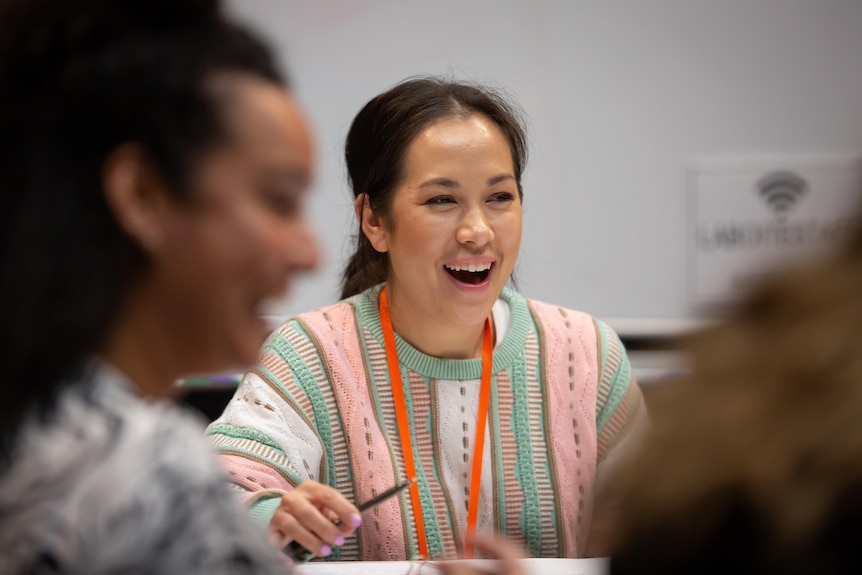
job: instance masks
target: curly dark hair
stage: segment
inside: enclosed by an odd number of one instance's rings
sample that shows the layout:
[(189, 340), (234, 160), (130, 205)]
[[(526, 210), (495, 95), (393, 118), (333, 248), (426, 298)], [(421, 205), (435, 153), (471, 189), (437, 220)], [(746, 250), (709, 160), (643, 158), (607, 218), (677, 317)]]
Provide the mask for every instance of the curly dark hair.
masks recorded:
[(226, 136), (218, 104), (206, 85), (214, 75), (224, 73), (248, 74), (277, 84), (285, 84), (267, 47), (250, 33), (225, 19), (216, 0), (4, 0), (0, 5), (0, 281), (0, 317), (4, 323), (0, 343), (0, 456), (5, 454), (21, 418), (35, 407), (46, 415), (62, 382), (71, 378), (101, 345), (128, 292), (147, 270), (147, 259), (134, 242), (122, 231), (107, 207), (101, 180), (104, 161), (119, 146), (130, 143), (138, 146), (178, 200), (189, 195), (189, 181), (199, 159)]

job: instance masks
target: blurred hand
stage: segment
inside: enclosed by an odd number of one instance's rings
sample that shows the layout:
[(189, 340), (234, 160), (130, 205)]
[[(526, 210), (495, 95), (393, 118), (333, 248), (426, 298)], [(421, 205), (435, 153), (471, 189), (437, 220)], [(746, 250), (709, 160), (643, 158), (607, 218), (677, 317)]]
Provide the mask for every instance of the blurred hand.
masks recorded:
[[(353, 533), (362, 521), (358, 509), (345, 498), (335, 489), (312, 480), (307, 480), (291, 491), (283, 494), (280, 506), (275, 513), (269, 527), (270, 539), (281, 549), (293, 540), (319, 556), (325, 557), (331, 553), (333, 547), (343, 545), (346, 537)], [(341, 521), (340, 525), (336, 525), (335, 521)]]
[(435, 564), (444, 575), (527, 575), (518, 559), (524, 558), (524, 552), (520, 547), (502, 540), (476, 537), (475, 542), (475, 550), (481, 554), (484, 558), (496, 560), (498, 564), (490, 569), (481, 569), (467, 561), (446, 561)]

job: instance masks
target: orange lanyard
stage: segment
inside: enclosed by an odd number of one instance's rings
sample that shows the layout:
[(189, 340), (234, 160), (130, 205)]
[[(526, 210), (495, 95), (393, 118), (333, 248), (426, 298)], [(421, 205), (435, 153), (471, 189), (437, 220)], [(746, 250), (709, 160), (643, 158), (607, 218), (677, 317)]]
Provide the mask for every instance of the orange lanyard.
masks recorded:
[[(482, 372), (474, 450), (471, 475), (470, 493), (464, 551), (464, 558), (473, 558), (473, 543), (477, 519), (486, 423), (490, 397), (493, 345), (490, 322), (486, 319), (483, 338), (482, 359)], [(379, 307), (384, 341), (400, 438), (404, 455), (404, 462), (408, 479), (415, 479), (416, 473), (409, 423), (388, 300), (385, 286), (380, 292)], [(409, 489), (415, 520), (420, 553), (424, 558), (428, 558), (428, 549), (418, 484), (414, 482)]]

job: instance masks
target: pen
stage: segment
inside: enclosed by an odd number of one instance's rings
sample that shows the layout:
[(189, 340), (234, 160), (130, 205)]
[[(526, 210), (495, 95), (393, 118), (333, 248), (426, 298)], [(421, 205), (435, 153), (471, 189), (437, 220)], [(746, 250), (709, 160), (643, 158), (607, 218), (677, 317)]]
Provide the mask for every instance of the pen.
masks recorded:
[[(362, 513), (375, 507), (385, 501), (398, 494), (412, 485), (417, 480), (412, 479), (395, 486), (358, 505), (359, 512)], [(299, 563), (306, 562), (314, 557), (314, 553), (306, 549), (296, 541), (293, 541), (284, 548), (284, 553), (288, 555), (294, 562)], [(333, 522), (337, 525), (341, 524), (340, 519)]]

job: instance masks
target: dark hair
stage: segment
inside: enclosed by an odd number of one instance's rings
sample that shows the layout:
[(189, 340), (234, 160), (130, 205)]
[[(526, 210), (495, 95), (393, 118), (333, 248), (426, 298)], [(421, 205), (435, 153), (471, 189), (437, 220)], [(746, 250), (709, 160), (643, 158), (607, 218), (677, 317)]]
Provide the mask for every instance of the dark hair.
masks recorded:
[(0, 349), (0, 381), (4, 387), (0, 410), (0, 456), (4, 455), (25, 413), (35, 407), (42, 415), (49, 413), (57, 391), (100, 349), (126, 296), (148, 267), (144, 254), (120, 228), (106, 204), (101, 181), (104, 162), (112, 151), (129, 142), (139, 146), (172, 193), (185, 200), (197, 161), (226, 138), (219, 107), (208, 84), (214, 75), (225, 73), (247, 74), (277, 83), (283, 83), (267, 48), (249, 33), (225, 19), (216, 0), (156, 0), (142, 1), (76, 0), (10, 0), (0, 7), (0, 290), (0, 316), (3, 322)]
[[(522, 112), (499, 93), (485, 87), (454, 82), (435, 77), (410, 78), (369, 101), (354, 119), (346, 139), (345, 156), (349, 180), (355, 199), (365, 193), (373, 210), (380, 215), (388, 214), (392, 201), (392, 193), (403, 176), (403, 162), (409, 145), (420, 132), (435, 122), (455, 116), (465, 117), (475, 114), (484, 115), (498, 126), (509, 143), (519, 195), (523, 197), (521, 176), (527, 160), (527, 141)], [(363, 232), (360, 225), (357, 235), (357, 246), (343, 273), (342, 298), (349, 297), (386, 280), (388, 273), (388, 255), (375, 250)]]

